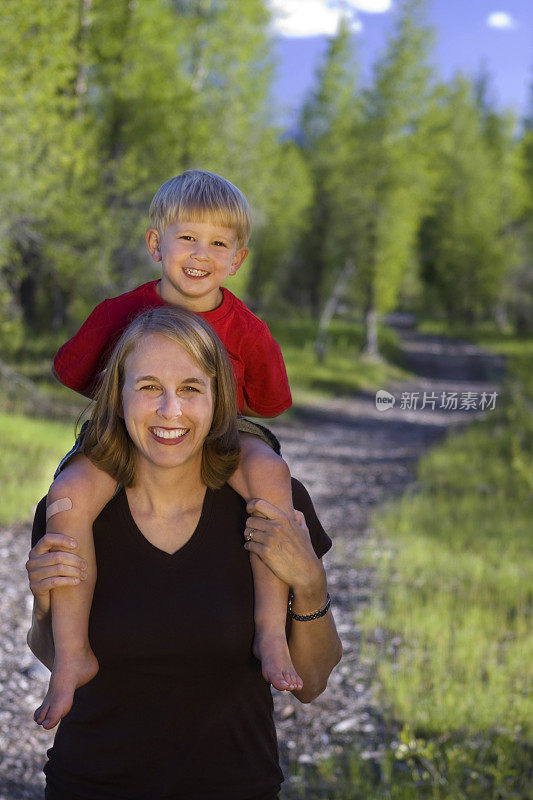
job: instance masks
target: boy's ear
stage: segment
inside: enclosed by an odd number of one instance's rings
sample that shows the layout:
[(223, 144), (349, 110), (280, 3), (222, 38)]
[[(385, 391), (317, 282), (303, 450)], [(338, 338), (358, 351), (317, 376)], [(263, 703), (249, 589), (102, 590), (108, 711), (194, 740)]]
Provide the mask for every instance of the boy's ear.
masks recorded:
[(145, 240), (149, 251), (151, 256), (154, 261), (158, 262), (162, 260), (162, 256), (160, 248), (160, 235), (156, 228), (149, 228), (146, 232), (145, 236)]
[(247, 256), (249, 251), (247, 247), (243, 247), (236, 252), (233, 258), (232, 265), (229, 272), (230, 275), (235, 275)]

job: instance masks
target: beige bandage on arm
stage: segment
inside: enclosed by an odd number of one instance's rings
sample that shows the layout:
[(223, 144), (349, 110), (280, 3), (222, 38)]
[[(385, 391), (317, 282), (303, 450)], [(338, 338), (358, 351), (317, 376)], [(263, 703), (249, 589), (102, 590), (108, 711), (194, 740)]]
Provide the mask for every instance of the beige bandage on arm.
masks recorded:
[(73, 505), (69, 497), (65, 497), (53, 502), (47, 507), (46, 512), (46, 523), (53, 516), (58, 513), (68, 510), (72, 509)]

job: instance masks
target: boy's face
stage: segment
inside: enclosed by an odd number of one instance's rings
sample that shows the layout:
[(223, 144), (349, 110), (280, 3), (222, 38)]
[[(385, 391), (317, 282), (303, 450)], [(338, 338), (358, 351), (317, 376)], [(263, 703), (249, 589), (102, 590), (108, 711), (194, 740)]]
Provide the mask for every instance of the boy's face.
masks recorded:
[(161, 298), (170, 304), (185, 307), (192, 311), (203, 312), (216, 308), (223, 301), (220, 287), (230, 275), (234, 275), (246, 257), (248, 251), (246, 247), (238, 249), (237, 236), (233, 229), (207, 222), (180, 221), (169, 225), (162, 236), (155, 228), (150, 228), (146, 233), (146, 241), (153, 261), (161, 261), (162, 269), (160, 292)]

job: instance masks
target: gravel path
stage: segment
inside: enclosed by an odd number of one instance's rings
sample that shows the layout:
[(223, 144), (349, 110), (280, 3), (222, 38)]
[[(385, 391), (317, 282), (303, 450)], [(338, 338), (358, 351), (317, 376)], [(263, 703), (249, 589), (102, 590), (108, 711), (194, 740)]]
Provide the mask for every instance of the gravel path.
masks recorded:
[[(293, 474), (302, 480), (310, 491), (323, 524), (335, 543), (331, 552), (325, 557), (337, 626), (343, 642), (344, 658), (331, 677), (327, 691), (311, 705), (303, 706), (290, 695), (274, 694), (282, 766), (285, 772), (289, 759), (307, 765), (323, 755), (340, 752), (354, 741), (366, 757), (378, 750), (383, 737), (383, 723), (370, 691), (371, 665), (359, 659), (360, 634), (354, 614), (367, 604), (373, 591), (371, 571), (354, 569), (362, 542), (367, 538), (369, 514), (384, 501), (402, 492), (414, 478), (415, 464), (421, 453), (440, 439), (451, 425), (465, 423), (478, 415), (476, 411), (439, 409), (442, 394), (473, 392), (479, 398), (496, 390), (503, 370), (503, 362), (466, 343), (453, 343), (404, 330), (401, 334), (408, 365), (418, 378), (409, 384), (383, 387), (397, 399), (393, 408), (378, 412), (374, 395), (359, 395), (354, 398), (333, 400), (319, 406), (296, 409), (288, 420), (271, 425), (281, 439), (284, 453)], [(32, 724), (32, 713), (44, 694), (48, 673), (35, 660), (24, 643), (32, 604), (26, 588), (25, 562), (29, 545), (30, 526), (21, 524), (0, 530), (0, 633), (2, 648), (0, 659), (0, 800), (35, 800), (42, 798), (43, 777), (41, 773), (47, 747), (51, 746), (54, 732), (46, 732)], [(418, 408), (402, 408), (402, 392), (404, 399), (419, 391)], [(420, 408), (426, 391), (426, 409)], [(430, 407), (434, 392), (435, 408)]]

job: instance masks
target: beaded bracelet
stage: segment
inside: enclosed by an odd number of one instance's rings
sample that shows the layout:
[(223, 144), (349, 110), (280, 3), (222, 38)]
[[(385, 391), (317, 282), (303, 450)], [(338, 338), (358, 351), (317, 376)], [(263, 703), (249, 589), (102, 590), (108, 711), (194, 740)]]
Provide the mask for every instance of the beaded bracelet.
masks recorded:
[(311, 621), (322, 617), (326, 614), (330, 607), (331, 603), (331, 598), (329, 593), (327, 593), (327, 599), (325, 604), (322, 608), (317, 611), (307, 615), (303, 615), (297, 614), (292, 611), (292, 605), (293, 595), (289, 596), (288, 609), (288, 613), (290, 617), (296, 621)]

